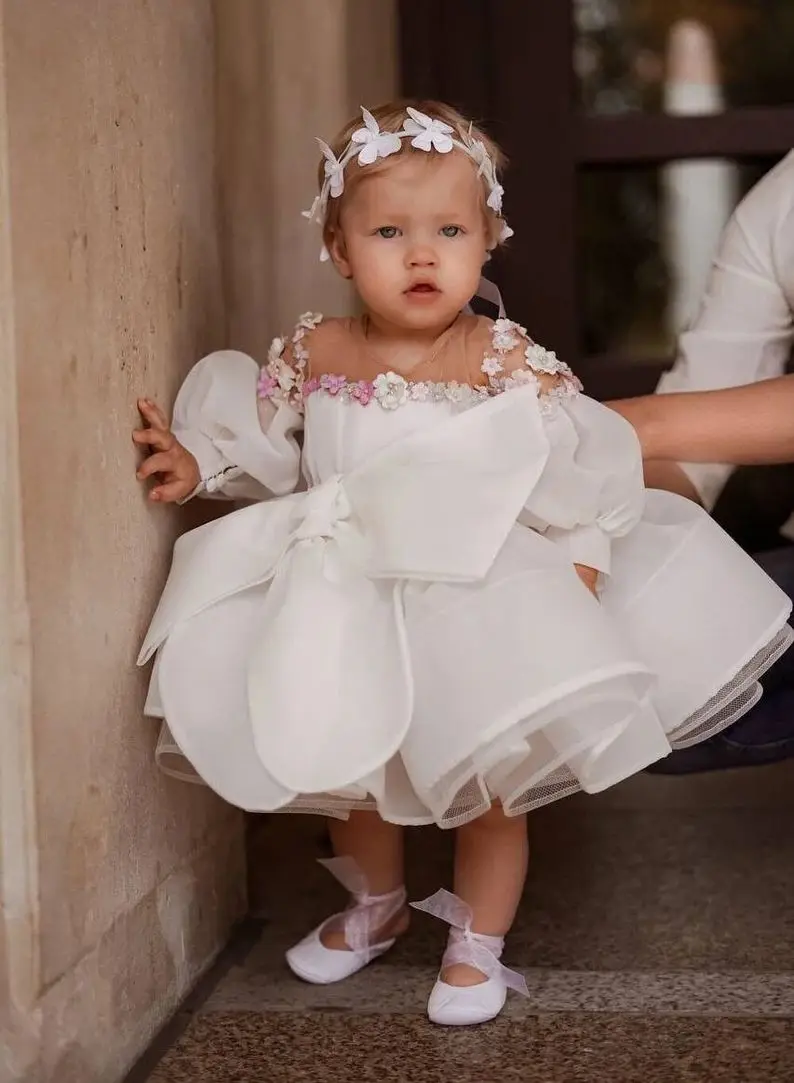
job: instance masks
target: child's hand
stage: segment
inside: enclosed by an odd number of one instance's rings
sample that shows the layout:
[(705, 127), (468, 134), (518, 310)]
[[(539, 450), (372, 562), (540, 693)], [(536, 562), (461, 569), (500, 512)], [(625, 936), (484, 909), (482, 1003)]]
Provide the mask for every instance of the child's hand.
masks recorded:
[(155, 403), (147, 399), (138, 399), (138, 408), (148, 427), (133, 431), (133, 440), (139, 447), (152, 449), (135, 475), (142, 481), (154, 475), (160, 475), (162, 480), (149, 493), (149, 500), (164, 502), (176, 502), (189, 496), (200, 482), (200, 472), (196, 459), (174, 436), (164, 414)]
[(579, 577), (585, 585), (595, 597), (598, 597), (597, 591), (598, 571), (588, 566), (577, 564), (573, 565)]

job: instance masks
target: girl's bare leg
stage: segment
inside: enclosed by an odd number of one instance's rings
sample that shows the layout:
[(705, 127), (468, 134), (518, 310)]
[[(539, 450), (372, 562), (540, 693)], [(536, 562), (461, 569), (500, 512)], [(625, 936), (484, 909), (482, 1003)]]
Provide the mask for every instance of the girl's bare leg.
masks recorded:
[[(404, 849), (403, 828), (383, 821), (377, 813), (366, 811), (353, 811), (347, 821), (329, 819), (329, 828), (334, 854), (353, 858), (366, 876), (370, 895), (377, 896), (388, 894), (400, 888), (404, 881)], [(382, 928), (372, 932), (376, 941), (388, 940), (406, 931), (409, 922), (408, 909), (404, 908)], [(328, 930), (321, 938), (326, 947), (343, 950), (347, 947), (342, 930)]]
[[(487, 935), (504, 937), (511, 927), (521, 898), (527, 872), (529, 849), (525, 816), (505, 817), (501, 806), (494, 806), (481, 817), (458, 829), (456, 842), (454, 892), (471, 907), (473, 912), (472, 931)], [(481, 972), (466, 964), (455, 964), (442, 973), (443, 980), (449, 984), (463, 986), (478, 984), (486, 980)]]

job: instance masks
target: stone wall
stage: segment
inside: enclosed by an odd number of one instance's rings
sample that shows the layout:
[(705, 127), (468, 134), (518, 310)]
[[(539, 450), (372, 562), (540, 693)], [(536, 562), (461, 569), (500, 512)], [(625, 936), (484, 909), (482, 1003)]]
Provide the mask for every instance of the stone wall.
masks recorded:
[[(135, 454), (130, 439), (136, 396), (144, 391), (169, 402), (182, 376), (201, 354), (226, 342), (217, 220), (214, 106), (214, 27), (210, 0), (174, 4), (169, 0), (6, 0), (2, 8), (7, 130), (6, 171), (11, 227), (3, 305), (14, 317), (6, 342), (13, 356), (19, 442), (18, 471), (32, 647), (29, 684), (33, 790), (33, 848), (39, 889), (27, 918), (37, 931), (36, 942), (12, 973), (17, 1019), (26, 1014), (28, 1037), (13, 1070), (18, 1075), (37, 1044), (38, 1062), (22, 1077), (38, 1083), (99, 1083), (118, 1079), (225, 941), (245, 906), (241, 817), (205, 791), (166, 780), (153, 769), (154, 725), (140, 716), (145, 677), (133, 665), (140, 637), (162, 582), (181, 513), (148, 507), (134, 479)], [(3, 851), (4, 911), (11, 916), (10, 895), (20, 881), (9, 844)]]
[(394, 96), (396, 85), (396, 2), (390, 0), (216, 0), (219, 59), (219, 164), (221, 184), (222, 231), (230, 343), (262, 359), (272, 337), (292, 327), (301, 311), (349, 312), (354, 302), (348, 286), (329, 265), (319, 263), (320, 233), (301, 216), (316, 194), (316, 173), (319, 153), (314, 136), (329, 139), (363, 105), (375, 105)]
[(353, 304), (347, 288), (317, 258), (319, 238), (299, 215), (311, 201), (317, 153), (311, 137), (333, 132), (358, 105), (391, 96), (394, 81), (393, 0), (0, 0), (0, 771), (0, 1083), (116, 1083), (222, 946), (245, 905), (243, 818), (206, 791), (167, 780), (153, 770), (154, 725), (140, 716), (146, 679), (132, 662), (166, 572), (171, 546), (188, 513), (148, 506), (134, 479), (135, 453), (130, 440), (137, 396), (146, 392), (169, 406), (185, 371), (205, 352), (226, 345), (262, 354), (271, 335), (307, 307), (338, 311)]

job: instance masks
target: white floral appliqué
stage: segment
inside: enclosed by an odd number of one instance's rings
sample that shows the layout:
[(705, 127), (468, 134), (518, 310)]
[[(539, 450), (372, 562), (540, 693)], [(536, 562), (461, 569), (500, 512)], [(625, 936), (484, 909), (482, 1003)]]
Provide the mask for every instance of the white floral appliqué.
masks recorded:
[[(395, 373), (385, 373), (376, 377), (374, 381), (350, 381), (344, 375), (328, 374), (308, 379), (301, 384), (300, 393), (303, 402), (316, 392), (323, 392), (344, 403), (366, 406), (373, 402), (385, 410), (391, 411), (408, 403), (451, 403), (457, 408), (469, 408), (504, 390), (495, 380), (489, 386), (450, 382), (411, 382)], [(278, 398), (280, 393), (277, 382), (271, 378), (260, 380), (260, 397)], [(527, 370), (526, 377), (531, 380), (533, 376)]]
[(301, 412), (303, 408), (303, 390), (309, 358), (309, 353), (303, 341), (307, 333), (315, 329), (322, 321), (322, 315), (308, 312), (301, 316), (290, 341), (291, 355), (291, 364), (286, 360), (287, 341), (280, 336), (273, 340), (268, 350), (267, 361), (260, 371), (257, 386), (257, 398), (268, 399), (280, 404), (288, 405)]
[(449, 401), (456, 404), (462, 404), (470, 399), (472, 390), (468, 384), (462, 384), (456, 381), (451, 381), (446, 384), (446, 396)]
[(567, 369), (566, 365), (558, 359), (555, 352), (550, 351), (535, 343), (529, 343), (525, 350), (526, 363), (534, 370), (548, 374), (553, 375), (563, 372)]
[(374, 396), (383, 409), (396, 409), (405, 403), (408, 398), (408, 382), (398, 374), (391, 371), (377, 376), (373, 382)]
[(506, 353), (513, 349), (519, 345), (519, 336), (524, 331), (513, 322), (505, 318), (500, 318), (495, 321), (493, 327), (493, 345), (495, 350), (501, 353)]
[(276, 363), (282, 356), (286, 346), (285, 338), (277, 337), (273, 339), (268, 351), (267, 357), (268, 363)]
[(297, 372), (292, 368), (286, 364), (282, 364), (279, 368), (276, 378), (280, 389), (286, 393), (290, 391), (296, 386), (298, 378)]
[[(490, 394), (496, 394), (519, 386), (534, 385), (537, 389), (542, 414), (551, 414), (561, 401), (576, 396), (581, 390), (581, 384), (567, 365), (556, 357), (555, 353), (540, 346), (529, 339), (526, 329), (513, 321), (501, 317), (493, 323), (491, 344), (494, 355), (487, 354), (483, 359), (480, 370), (488, 377), (488, 390)], [(525, 367), (518, 368), (503, 376), (505, 357), (522, 342), (526, 344), (524, 350)], [(539, 378), (541, 374), (560, 377), (559, 382), (550, 388), (543, 386)]]
[(495, 376), (503, 371), (503, 365), (498, 357), (485, 357), (482, 363), (481, 369), (483, 373), (489, 376)]
[[(322, 315), (307, 312), (301, 316), (289, 344), (282, 338), (275, 339), (268, 352), (268, 360), (258, 378), (257, 397), (290, 406), (301, 414), (308, 398), (316, 393), (323, 393), (346, 405), (362, 407), (375, 403), (385, 410), (393, 411), (409, 403), (447, 404), (456, 410), (467, 409), (510, 390), (528, 386), (535, 389), (542, 415), (552, 415), (562, 403), (576, 396), (581, 390), (581, 384), (567, 365), (558, 359), (555, 354), (530, 340), (525, 328), (510, 320), (500, 319), (493, 323), (490, 349), (482, 359), (481, 368), (487, 379), (481, 384), (424, 381), (414, 382), (392, 371), (380, 374), (372, 381), (352, 381), (342, 374), (326, 374), (308, 377), (309, 352), (304, 338), (322, 322)], [(520, 345), (523, 349), (524, 363), (513, 369), (507, 358)], [(551, 383), (541, 376), (556, 376)]]

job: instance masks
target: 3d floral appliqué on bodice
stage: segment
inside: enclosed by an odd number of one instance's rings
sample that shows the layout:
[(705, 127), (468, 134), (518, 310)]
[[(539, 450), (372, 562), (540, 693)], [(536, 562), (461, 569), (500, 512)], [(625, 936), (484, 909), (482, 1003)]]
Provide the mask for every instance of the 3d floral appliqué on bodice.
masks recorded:
[[(444, 335), (427, 360), (417, 367), (426, 378), (414, 378), (392, 371), (372, 372), (378, 362), (367, 352), (362, 325), (356, 321), (338, 320), (331, 341), (343, 353), (329, 362), (345, 366), (345, 373), (330, 370), (326, 345), (316, 360), (305, 341), (322, 323), (324, 317), (309, 313), (301, 317), (291, 340), (275, 339), (257, 385), (259, 398), (288, 404), (302, 413), (309, 396), (320, 393), (364, 406), (374, 404), (391, 411), (409, 403), (446, 402), (469, 407), (514, 387), (529, 384), (536, 385), (546, 410), (551, 410), (555, 400), (577, 394), (582, 388), (569, 367), (554, 354), (529, 340), (525, 329), (507, 318), (491, 322), (462, 315)], [(539, 376), (557, 377), (552, 388), (543, 389)]]

